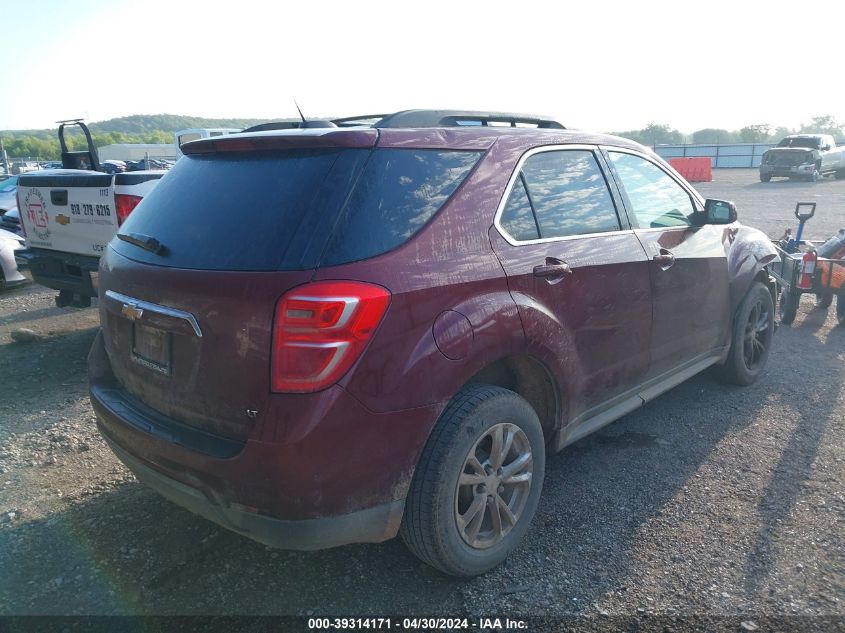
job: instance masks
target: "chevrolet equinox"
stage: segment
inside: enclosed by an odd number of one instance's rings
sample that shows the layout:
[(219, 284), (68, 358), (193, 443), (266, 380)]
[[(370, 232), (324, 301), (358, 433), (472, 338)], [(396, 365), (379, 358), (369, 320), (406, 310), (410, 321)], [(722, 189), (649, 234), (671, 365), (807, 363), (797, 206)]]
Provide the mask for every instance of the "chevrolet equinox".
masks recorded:
[(650, 149), (621, 138), (566, 129), (555, 121), (531, 116), (416, 110), (362, 119), (261, 126), (255, 131), (187, 143), (177, 164), (127, 219), (101, 259), (99, 281), (101, 328), (89, 356), (90, 392), (100, 431), (117, 456), (145, 483), (181, 506), (262, 543), (290, 549), (314, 549), (400, 537), (417, 556), (448, 575), (478, 575), (500, 564), (527, 532), (541, 496), (545, 457), (630, 412), (711, 365), (726, 381), (748, 385), (761, 375), (772, 343), (775, 289), (765, 267), (776, 253), (764, 234), (739, 223), (732, 203), (704, 199)]

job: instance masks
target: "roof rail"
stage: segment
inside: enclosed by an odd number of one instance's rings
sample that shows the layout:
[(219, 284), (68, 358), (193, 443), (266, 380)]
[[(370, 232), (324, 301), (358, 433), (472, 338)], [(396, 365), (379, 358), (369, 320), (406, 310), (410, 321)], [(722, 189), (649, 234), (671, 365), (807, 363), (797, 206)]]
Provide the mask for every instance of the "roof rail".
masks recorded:
[(369, 124), (374, 124), (389, 116), (388, 114), (371, 114), (367, 115), (353, 116), (333, 119), (330, 121), (340, 127), (348, 127)]
[(551, 118), (524, 114), (494, 112), (451, 110), (406, 110), (385, 116), (373, 126), (379, 128), (391, 128), (450, 127), (489, 126), (497, 124), (504, 124), (514, 128), (519, 124), (533, 125), (539, 128), (546, 128), (565, 129), (563, 125)]
[(373, 114), (345, 117), (328, 120), (286, 121), (270, 122), (253, 126), (244, 130), (246, 132), (308, 128), (371, 126), (377, 128), (414, 128), (447, 127), (504, 126), (532, 125), (539, 128), (565, 129), (563, 125), (551, 118), (525, 114), (455, 110), (428, 110), (419, 109), (402, 111), (391, 114)]

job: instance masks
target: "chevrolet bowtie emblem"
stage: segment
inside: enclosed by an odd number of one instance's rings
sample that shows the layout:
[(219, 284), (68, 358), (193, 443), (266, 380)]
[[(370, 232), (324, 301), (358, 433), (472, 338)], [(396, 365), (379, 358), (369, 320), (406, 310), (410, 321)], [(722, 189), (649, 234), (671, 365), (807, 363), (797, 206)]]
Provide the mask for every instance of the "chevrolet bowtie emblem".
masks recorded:
[(58, 214), (55, 219), (57, 223), (61, 224), (62, 225), (68, 225), (71, 221), (70, 217), (67, 216), (62, 214)]
[(122, 311), (122, 315), (133, 321), (140, 319), (144, 311), (140, 308), (135, 305), (131, 304), (123, 304)]

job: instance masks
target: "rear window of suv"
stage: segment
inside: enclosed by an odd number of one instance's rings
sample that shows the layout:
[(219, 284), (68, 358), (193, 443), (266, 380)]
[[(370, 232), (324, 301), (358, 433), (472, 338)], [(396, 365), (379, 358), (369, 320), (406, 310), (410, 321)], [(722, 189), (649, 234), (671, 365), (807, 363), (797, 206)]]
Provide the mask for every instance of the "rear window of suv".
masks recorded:
[(134, 233), (156, 238), (168, 251), (160, 256), (115, 238), (109, 246), (131, 259), (162, 266), (209, 270), (262, 271), (306, 269), (320, 265), (335, 265), (379, 255), (406, 242), (432, 218), (466, 177), (481, 156), (481, 152), (399, 149), (326, 149), (234, 154), (199, 155), (182, 158), (120, 228), (120, 233)]

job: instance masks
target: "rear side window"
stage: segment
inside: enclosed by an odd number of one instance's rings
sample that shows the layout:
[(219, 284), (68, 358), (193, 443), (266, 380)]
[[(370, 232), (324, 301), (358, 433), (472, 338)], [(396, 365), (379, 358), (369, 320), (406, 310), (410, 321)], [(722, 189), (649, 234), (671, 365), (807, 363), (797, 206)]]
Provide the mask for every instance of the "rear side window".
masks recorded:
[(414, 149), (376, 149), (367, 163), (333, 234), (322, 261), (322, 265), (335, 265), (363, 259), (384, 253), (406, 242), (432, 218), (465, 179), (481, 156), (481, 152)]
[(354, 180), (371, 152), (360, 148), (188, 156), (182, 158), (132, 213), (120, 229), (120, 233), (136, 233), (156, 238), (167, 250), (167, 255), (160, 256), (119, 240), (112, 240), (111, 247), (126, 257), (156, 265), (207, 270), (247, 270), (251, 271), (312, 268), (316, 263)]
[[(501, 226), (516, 240), (536, 239), (537, 228), (542, 239), (615, 231), (621, 228), (614, 203), (601, 170), (593, 153), (587, 150), (560, 150), (543, 152), (530, 156), (524, 163), (520, 177), (517, 181), (500, 219)], [(529, 218), (536, 223), (536, 228), (532, 231)], [(533, 209), (533, 218), (529, 213)]]
[(524, 241), (539, 239), (539, 230), (521, 175), (516, 181), (501, 216), (500, 224), (515, 240)]

